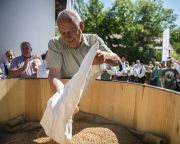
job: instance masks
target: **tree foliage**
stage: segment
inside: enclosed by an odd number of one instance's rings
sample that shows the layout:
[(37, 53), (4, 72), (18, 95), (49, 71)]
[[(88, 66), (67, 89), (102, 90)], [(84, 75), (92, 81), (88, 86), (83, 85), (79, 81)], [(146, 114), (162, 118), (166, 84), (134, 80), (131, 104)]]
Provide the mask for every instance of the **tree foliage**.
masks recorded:
[(63, 10), (64, 9), (65, 9), (66, 4), (66, 0), (55, 0), (55, 8), (56, 6), (55, 11), (55, 18), (57, 18), (59, 12)]
[[(102, 37), (109, 47), (113, 51), (119, 55), (126, 55), (130, 62), (139, 59), (146, 63), (150, 61), (157, 60), (161, 60), (161, 53), (154, 48), (160, 43), (155, 40), (162, 36), (163, 30), (168, 27), (172, 29), (176, 27), (174, 23), (176, 19), (176, 15), (174, 14), (172, 9), (168, 9), (164, 8), (162, 0), (138, 0), (134, 3), (130, 0), (117, 0), (113, 3), (109, 9), (104, 9), (104, 7), (100, 0), (89, 0), (86, 4), (81, 0), (77, 0), (76, 8), (82, 17), (85, 23), (85, 33), (95, 33)], [(177, 52), (179, 52), (179, 39), (180, 34), (179, 29), (172, 33), (171, 41), (173, 46), (176, 47)]]
[(87, 12), (87, 8), (85, 4), (84, 0), (76, 0), (75, 3), (74, 7), (83, 20), (87, 19), (86, 18)]
[(104, 8), (103, 4), (98, 0), (89, 0), (89, 3), (85, 6), (87, 7), (87, 11), (85, 16), (86, 18), (84, 22), (85, 22), (85, 32), (90, 33), (96, 33), (100, 35), (101, 37), (101, 33), (102, 27), (101, 27), (103, 19), (104, 19), (105, 15), (103, 8)]
[[(176, 28), (171, 31), (171, 36), (170, 43), (171, 41), (172, 46), (177, 54), (177, 58), (180, 58), (180, 27)], [(179, 57), (178, 55), (179, 53)]]

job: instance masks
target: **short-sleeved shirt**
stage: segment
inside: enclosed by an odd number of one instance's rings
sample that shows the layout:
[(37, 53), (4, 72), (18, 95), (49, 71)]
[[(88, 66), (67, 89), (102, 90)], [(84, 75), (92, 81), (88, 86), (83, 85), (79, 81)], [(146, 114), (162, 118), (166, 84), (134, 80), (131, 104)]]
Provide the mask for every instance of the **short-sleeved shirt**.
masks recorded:
[[(32, 58), (29, 58), (29, 63), (28, 61), (27, 68), (16, 78), (37, 78), (36, 71), (34, 71), (32, 67), (32, 64), (35, 60), (38, 64), (42, 64), (41, 63), (40, 59), (34, 57), (30, 57)], [(12, 62), (11, 61), (10, 70), (15, 69), (19, 69), (17, 68), (23, 67), (25, 60), (23, 56), (19, 56), (15, 58), (14, 58)]]
[(75, 48), (70, 48), (65, 44), (60, 36), (56, 37), (49, 41), (49, 47), (47, 56), (48, 64), (48, 68), (60, 68), (61, 72), (61, 77), (64, 78), (70, 78), (74, 76), (74, 74), (76, 74), (79, 69), (80, 65), (82, 62), (85, 56), (93, 45), (95, 43), (98, 41), (99, 43), (99, 48), (101, 51), (105, 51), (111, 53), (113, 52), (109, 49), (101, 38), (95, 34), (83, 34), (83, 39), (82, 43), (78, 48), (74, 49)]

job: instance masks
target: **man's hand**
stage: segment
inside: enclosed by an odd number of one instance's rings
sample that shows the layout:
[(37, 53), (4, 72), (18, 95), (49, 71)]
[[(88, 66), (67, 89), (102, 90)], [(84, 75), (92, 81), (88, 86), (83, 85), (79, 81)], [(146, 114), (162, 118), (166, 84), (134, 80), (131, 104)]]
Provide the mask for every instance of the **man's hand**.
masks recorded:
[(99, 65), (103, 63), (109, 64), (111, 66), (118, 66), (121, 62), (121, 61), (118, 55), (114, 53), (110, 53), (99, 50), (98, 50), (94, 59), (93, 64), (94, 65)]
[(24, 71), (27, 67), (29, 60), (30, 59), (26, 59), (24, 62), (24, 64), (22, 68), (23, 68)]
[(37, 61), (33, 61), (31, 67), (32, 65), (33, 70), (36, 72), (37, 72), (39, 65)]
[(100, 50), (99, 49), (96, 53), (93, 63), (93, 65), (99, 65), (103, 63), (104, 63), (105, 59), (105, 57), (102, 51)]
[(121, 62), (121, 60), (117, 54), (113, 53), (103, 52), (105, 59), (104, 63), (105, 61), (105, 63), (110, 65), (111, 66), (118, 66)]

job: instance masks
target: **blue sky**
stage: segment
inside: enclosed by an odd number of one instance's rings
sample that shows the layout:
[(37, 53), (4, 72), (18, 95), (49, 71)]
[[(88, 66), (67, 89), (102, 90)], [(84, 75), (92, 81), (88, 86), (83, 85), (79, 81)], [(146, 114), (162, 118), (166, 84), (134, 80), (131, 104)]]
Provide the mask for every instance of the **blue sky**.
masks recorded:
[[(180, 8), (177, 7), (180, 7), (180, 0), (163, 0), (164, 4), (163, 4), (165, 8), (173, 9), (174, 10), (174, 14), (177, 14), (178, 15), (176, 23), (179, 27), (180, 25)], [(105, 9), (106, 8), (111, 6), (111, 3), (115, 0), (100, 0), (104, 5)]]

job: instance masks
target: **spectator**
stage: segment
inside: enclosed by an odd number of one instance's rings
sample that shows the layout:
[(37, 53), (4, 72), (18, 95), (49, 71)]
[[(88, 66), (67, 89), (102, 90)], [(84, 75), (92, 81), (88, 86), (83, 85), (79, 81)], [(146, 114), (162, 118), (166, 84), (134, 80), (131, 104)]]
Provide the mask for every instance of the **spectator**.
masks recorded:
[(47, 67), (47, 59), (46, 58), (48, 51), (46, 51), (46, 53), (41, 55), (41, 57), (43, 61), (41, 64), (42, 65), (39, 65), (37, 72), (37, 78), (48, 78), (49, 71)]
[(160, 66), (162, 69), (166, 67), (166, 65), (165, 61), (162, 61), (160, 64), (162, 65)]
[(100, 66), (103, 71), (103, 72), (100, 78), (102, 80), (112, 80), (112, 76), (114, 76), (115, 75), (117, 70), (116, 67), (112, 67), (104, 63), (105, 64), (100, 65)]
[(150, 85), (161, 87), (160, 76), (161, 76), (161, 72), (160, 63), (159, 62), (155, 62), (155, 66), (152, 72), (151, 80), (150, 81)]
[(138, 83), (144, 84), (145, 82), (145, 77), (146, 69), (143, 62), (142, 63), (141, 61), (140, 66), (138, 77)]
[(166, 68), (162, 69), (161, 79), (162, 85), (163, 87), (168, 89), (175, 90), (176, 84), (176, 78), (180, 76), (177, 75), (179, 75), (179, 71), (178, 73), (177, 69), (172, 68), (172, 63), (174, 62), (170, 59), (167, 59), (166, 62)]
[(128, 76), (127, 82), (133, 82), (133, 77), (134, 79), (133, 72), (133, 66), (129, 65), (129, 63), (130, 62), (126, 61), (127, 64), (125, 65), (127, 65), (126, 70), (126, 72)]
[(134, 77), (134, 82), (135, 82), (139, 83), (144, 84), (145, 80), (145, 74), (146, 70), (143, 63), (141, 62), (139, 61), (141, 60), (136, 60), (136, 64), (134, 66), (133, 72), (135, 79)]
[(121, 57), (121, 62), (119, 66), (119, 68), (117, 72), (117, 79), (120, 81), (127, 81), (128, 79), (127, 69), (125, 68), (129, 67), (129, 64), (127, 65), (126, 57), (127, 56), (123, 55)]
[(128, 76), (129, 74), (129, 82), (136, 82), (136, 77), (134, 75), (134, 67), (136, 64), (137, 63), (133, 61), (130, 66), (130, 70)]
[(1, 71), (1, 79), (5, 79), (8, 78), (9, 74), (9, 68), (11, 63), (15, 56), (15, 53), (10, 49), (11, 50), (7, 50), (6, 53), (6, 61), (2, 63), (1, 63), (0, 67)]
[(180, 74), (180, 59), (179, 61), (173, 58), (174, 59), (172, 59), (175, 64), (174, 64), (176, 69), (177, 69)]
[(4, 79), (4, 74), (2, 68), (0, 68), (0, 79)]
[(152, 75), (152, 66), (146, 65), (145, 66), (145, 71), (146, 69), (145, 76), (145, 84), (150, 84), (150, 80)]
[(13, 60), (10, 66), (10, 71), (9, 76), (13, 78), (37, 78), (37, 71), (38, 67), (41, 63), (41, 62), (38, 58), (34, 57), (32, 57), (32, 48), (30, 43), (28, 42), (22, 42), (20, 46), (22, 55), (15, 58)]
[(150, 61), (149, 60), (149, 65), (148, 65), (151, 69), (152, 71), (154, 67), (154, 66), (152, 62)]
[(175, 90), (179, 92), (180, 92), (180, 74), (179, 74), (176, 80), (176, 86)]

